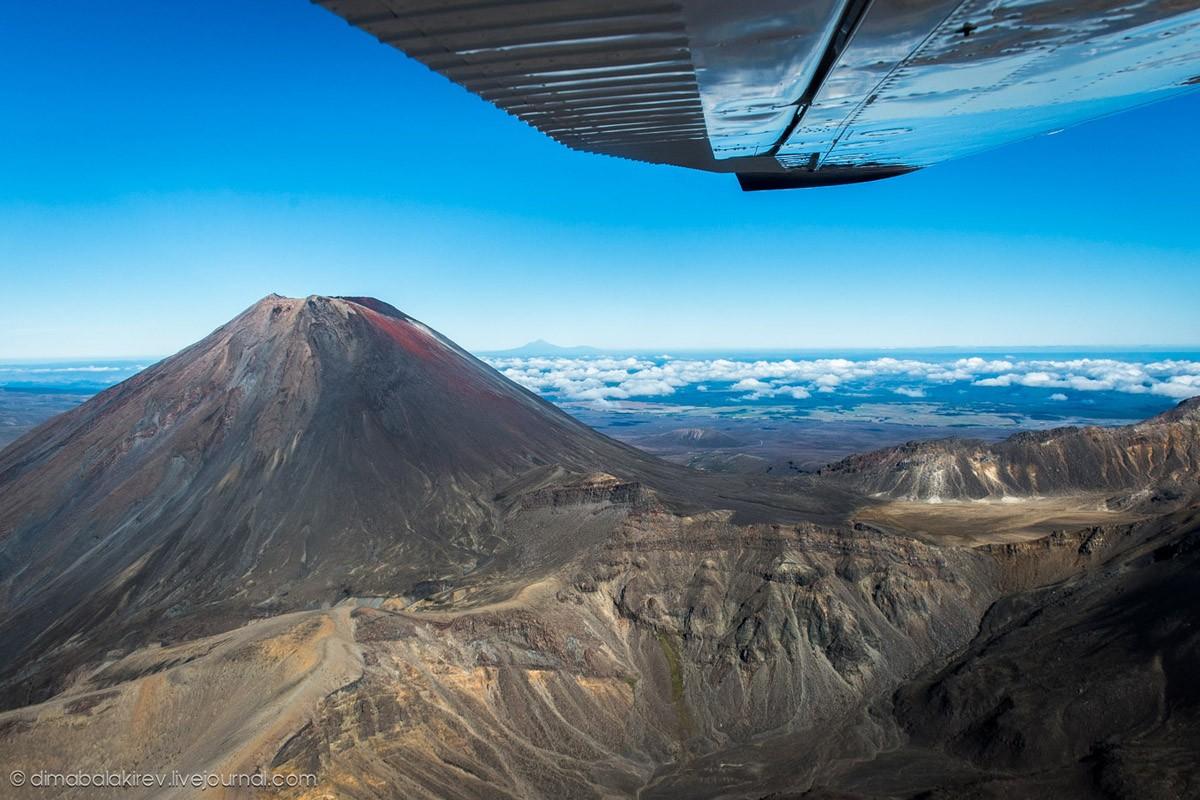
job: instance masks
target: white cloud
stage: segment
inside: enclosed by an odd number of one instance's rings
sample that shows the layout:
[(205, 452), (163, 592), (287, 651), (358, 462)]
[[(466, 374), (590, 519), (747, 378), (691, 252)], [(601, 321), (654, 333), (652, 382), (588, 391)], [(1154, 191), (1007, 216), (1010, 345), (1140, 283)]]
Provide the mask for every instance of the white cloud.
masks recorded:
[(751, 378), (740, 380), (730, 388), (733, 390), (750, 392), (743, 399), (755, 400), (783, 395), (789, 396), (795, 399), (808, 399), (811, 395), (810, 391), (804, 387), (788, 385), (778, 385)]
[(102, 366), (98, 365), (76, 366), (28, 367), (13, 366), (0, 364), (0, 372), (27, 374), (80, 373), (134, 372), (143, 368), (142, 366)]
[(1052, 401), (1065, 401), (1069, 398), (1066, 394), (1060, 393), (1055, 393), (1050, 395), (1048, 399)]
[(1061, 360), (967, 357), (944, 363), (887, 357), (858, 361), (837, 358), (756, 360), (589, 356), (585, 357), (490, 358), (489, 362), (508, 377), (534, 391), (567, 400), (605, 401), (668, 396), (685, 387), (694, 386), (700, 391), (744, 391), (749, 399), (780, 397), (805, 399), (818, 392), (881, 390), (919, 399), (926, 393), (926, 386), (960, 382), (980, 387), (1029, 387), (1078, 392), (1115, 391), (1128, 394), (1149, 394), (1177, 398), (1200, 395), (1200, 361), (1172, 359), (1148, 363), (1101, 358), (1065, 359)]
[(1200, 395), (1200, 375), (1175, 375), (1165, 382), (1157, 384), (1150, 389), (1151, 393), (1178, 399), (1185, 399)]

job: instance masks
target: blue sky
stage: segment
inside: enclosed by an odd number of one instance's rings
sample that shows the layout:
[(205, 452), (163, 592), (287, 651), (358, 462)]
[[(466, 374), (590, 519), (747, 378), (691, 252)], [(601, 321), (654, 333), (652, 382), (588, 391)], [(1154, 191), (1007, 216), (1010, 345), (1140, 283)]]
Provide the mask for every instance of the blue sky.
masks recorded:
[(890, 181), (818, 190), (742, 194), (731, 178), (572, 153), (306, 1), (118, 2), (0, 4), (0, 358), (158, 355), (176, 351), (265, 294), (371, 294), (391, 302), (473, 349), (502, 348), (536, 338), (609, 347), (789, 347), (1200, 343), (1200, 228), (1195, 221), (1200, 155), (1189, 140), (1200, 122), (1200, 95), (1196, 94)]

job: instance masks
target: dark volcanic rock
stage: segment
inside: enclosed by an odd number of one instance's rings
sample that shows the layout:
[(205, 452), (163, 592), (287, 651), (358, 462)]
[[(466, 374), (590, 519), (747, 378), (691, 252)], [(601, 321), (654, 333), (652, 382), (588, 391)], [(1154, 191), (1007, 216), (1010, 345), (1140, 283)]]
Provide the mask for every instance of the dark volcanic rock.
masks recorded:
[(935, 673), (906, 685), (896, 694), (894, 714), (915, 745), (937, 751), (983, 774), (975, 783), (1029, 796), (1046, 792), (1043, 776), (1050, 772), (1069, 779), (1074, 788), (1061, 787), (1056, 796), (1099, 797), (1191, 797), (1200, 793), (1195, 754), (1200, 751), (1200, 693), (1195, 682), (1200, 666), (1200, 510), (1192, 509), (1135, 527), (1101, 562), (1104, 568), (1004, 598), (989, 611), (972, 646)]

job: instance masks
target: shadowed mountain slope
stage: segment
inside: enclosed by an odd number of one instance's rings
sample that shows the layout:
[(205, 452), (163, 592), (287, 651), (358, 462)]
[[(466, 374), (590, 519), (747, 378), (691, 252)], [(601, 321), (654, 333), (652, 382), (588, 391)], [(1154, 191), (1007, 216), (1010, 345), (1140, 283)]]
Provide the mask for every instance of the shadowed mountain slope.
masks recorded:
[(1029, 543), (992, 548), (1000, 562), (1025, 573), (1028, 563), (1079, 562), (1058, 582), (1033, 581), (989, 607), (969, 647), (904, 685), (877, 710), (880, 718), (896, 728), (895, 744), (870, 759), (838, 765), (822, 779), (842, 797), (1021, 798), (1187, 798), (1200, 796), (1200, 695), (1194, 677), (1200, 669), (1200, 633), (1194, 623), (1200, 610), (1200, 507), (1195, 506), (1135, 525), (1083, 531)]

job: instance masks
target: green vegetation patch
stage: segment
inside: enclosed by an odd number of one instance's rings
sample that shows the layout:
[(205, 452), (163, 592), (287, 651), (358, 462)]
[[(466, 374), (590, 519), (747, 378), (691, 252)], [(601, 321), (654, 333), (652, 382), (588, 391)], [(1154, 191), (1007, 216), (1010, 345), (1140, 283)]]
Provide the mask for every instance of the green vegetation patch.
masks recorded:
[(657, 638), (668, 666), (670, 677), (672, 702), (675, 708), (680, 730), (680, 738), (685, 739), (692, 735), (694, 724), (684, 696), (684, 685), (681, 656), (679, 642), (675, 636), (659, 631)]

